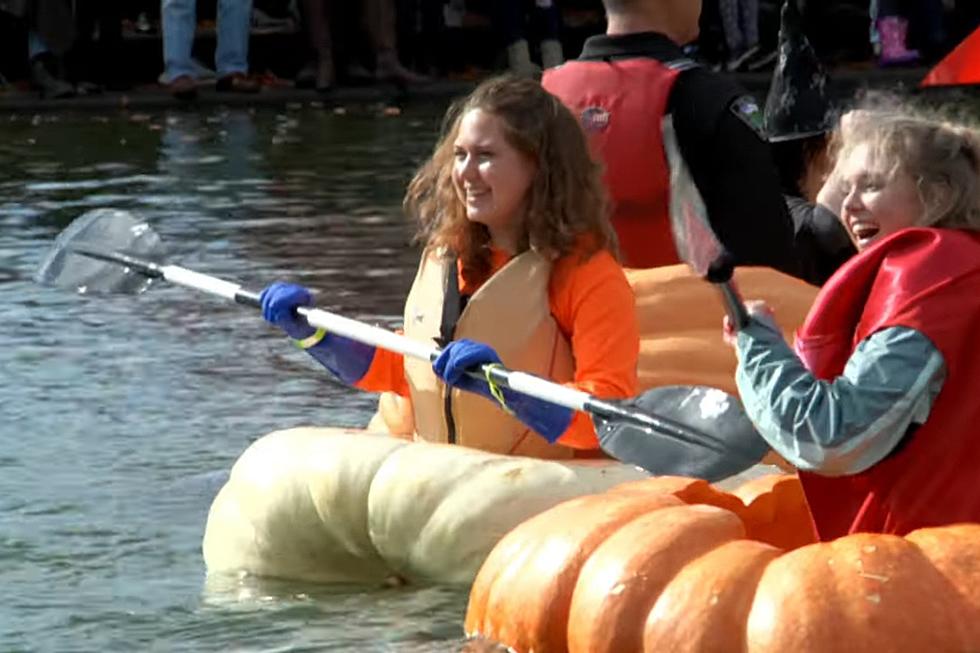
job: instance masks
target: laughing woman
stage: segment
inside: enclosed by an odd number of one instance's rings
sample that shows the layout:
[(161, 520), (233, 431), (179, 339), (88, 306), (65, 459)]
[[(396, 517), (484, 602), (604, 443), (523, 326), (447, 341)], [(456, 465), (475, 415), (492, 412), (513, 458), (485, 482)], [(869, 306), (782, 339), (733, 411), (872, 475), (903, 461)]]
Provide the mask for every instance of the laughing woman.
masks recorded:
[(876, 110), (846, 114), (835, 137), (836, 163), (832, 177), (842, 197), (841, 216), (859, 251), (823, 287), (796, 338), (795, 353), (787, 346), (763, 304), (753, 304), (751, 324), (733, 337), (738, 355), (737, 386), (750, 417), (773, 449), (798, 468), (818, 535), (823, 541), (854, 532), (906, 533), (920, 527), (980, 521), (980, 486), (975, 480), (980, 461), (980, 400), (980, 349), (975, 344), (980, 327), (980, 140), (969, 128), (902, 112)]
[(496, 452), (552, 458), (570, 458), (576, 450), (595, 450), (599, 446), (589, 417), (471, 379), (464, 371), (495, 363), (548, 378), (607, 399), (635, 395), (639, 339), (632, 291), (619, 264), (599, 167), (591, 157), (578, 121), (560, 102), (533, 81), (503, 77), (484, 82), (470, 96), (450, 110), (442, 138), (410, 184), (403, 207), (417, 220), (424, 253), (404, 310), (404, 333), (412, 338), (445, 346), (433, 365), (315, 330), (296, 315), (296, 307), (312, 305), (311, 292), (294, 284), (274, 283), (262, 293), (263, 314), (342, 380), (366, 391), (392, 391), (411, 401), (414, 437), (428, 441), (449, 442)]

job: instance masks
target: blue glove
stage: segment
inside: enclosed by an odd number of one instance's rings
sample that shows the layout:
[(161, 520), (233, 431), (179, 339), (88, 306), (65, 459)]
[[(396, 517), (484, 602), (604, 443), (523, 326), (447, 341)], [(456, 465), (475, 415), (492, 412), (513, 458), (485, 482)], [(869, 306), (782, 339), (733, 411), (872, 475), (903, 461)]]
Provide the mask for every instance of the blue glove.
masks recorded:
[(298, 340), (304, 339), (314, 334), (317, 330), (308, 324), (305, 318), (298, 315), (296, 311), (298, 307), (309, 307), (313, 305), (313, 298), (311, 292), (303, 286), (281, 282), (274, 282), (263, 290), (260, 296), (262, 313), (265, 320), (281, 329), (291, 338)]
[[(494, 395), (485, 379), (475, 379), (466, 374), (469, 369), (478, 370), (483, 364), (502, 364), (499, 356), (490, 346), (467, 339), (449, 342), (433, 364), (434, 373), (448, 385), (485, 396), (495, 402), (500, 402)], [(507, 388), (499, 387), (500, 393), (503, 398), (505, 406), (516, 417), (551, 443), (555, 442), (567, 429), (573, 417), (573, 410), (516, 392)]]
[[(275, 282), (262, 291), (260, 298), (263, 316), (269, 322), (280, 328), (294, 340), (303, 340), (317, 333), (317, 329), (309, 325), (304, 317), (298, 315), (295, 310), (301, 306), (309, 307), (313, 305), (313, 298), (309, 290), (301, 286), (280, 282)], [(375, 353), (375, 347), (331, 333), (325, 333), (320, 341), (305, 349), (311, 356), (341, 380), (352, 385), (361, 379), (370, 367)]]

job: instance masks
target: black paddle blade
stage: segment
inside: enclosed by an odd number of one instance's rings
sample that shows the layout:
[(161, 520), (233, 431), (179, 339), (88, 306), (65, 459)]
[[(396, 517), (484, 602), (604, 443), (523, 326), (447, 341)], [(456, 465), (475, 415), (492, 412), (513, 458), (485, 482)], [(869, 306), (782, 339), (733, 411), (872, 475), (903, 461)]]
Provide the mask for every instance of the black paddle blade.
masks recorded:
[(155, 262), (161, 261), (164, 255), (164, 247), (158, 236), (146, 222), (123, 210), (102, 208), (89, 211), (75, 219), (57, 238), (35, 274), (35, 281), (41, 284), (69, 290), (83, 294), (138, 294), (149, 286), (152, 279), (133, 269), (118, 263), (83, 255), (79, 252), (90, 249), (129, 254), (135, 257)]
[(733, 476), (759, 463), (769, 450), (767, 443), (761, 438), (744, 412), (737, 398), (719, 389), (702, 386), (665, 386), (650, 390), (638, 397), (622, 404), (626, 408), (674, 421), (699, 434), (703, 444), (681, 441), (672, 436), (622, 420), (608, 421), (595, 418), (597, 434), (602, 450), (622, 462), (638, 466), (656, 475), (678, 475), (700, 478), (713, 482)]

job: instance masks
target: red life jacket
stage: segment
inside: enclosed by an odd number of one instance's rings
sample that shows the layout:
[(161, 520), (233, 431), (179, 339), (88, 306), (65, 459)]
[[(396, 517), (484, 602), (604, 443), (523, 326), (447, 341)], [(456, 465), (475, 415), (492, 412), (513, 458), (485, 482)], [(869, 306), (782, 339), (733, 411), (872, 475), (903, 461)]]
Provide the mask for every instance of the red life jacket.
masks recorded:
[(920, 527), (980, 521), (980, 389), (980, 349), (976, 342), (980, 327), (980, 233), (947, 229), (914, 229), (899, 231), (851, 259), (822, 288), (796, 339), (796, 352), (814, 375), (827, 381), (838, 377), (858, 343), (883, 328), (897, 326), (912, 328), (927, 336), (944, 358), (947, 376), (928, 418), (886, 458), (860, 474), (832, 478), (804, 472), (799, 473), (819, 538), (825, 541), (854, 532), (905, 534)]
[(605, 182), (613, 203), (612, 222), (617, 233), (623, 266), (635, 268), (646, 268), (679, 263), (669, 223), (669, 171), (663, 146), (661, 127), (671, 89), (679, 73), (692, 64), (687, 60), (666, 64), (651, 58), (630, 58), (611, 62), (575, 60), (545, 71), (542, 82), (544, 88), (556, 96), (579, 117), (589, 139), (593, 155), (605, 164)]

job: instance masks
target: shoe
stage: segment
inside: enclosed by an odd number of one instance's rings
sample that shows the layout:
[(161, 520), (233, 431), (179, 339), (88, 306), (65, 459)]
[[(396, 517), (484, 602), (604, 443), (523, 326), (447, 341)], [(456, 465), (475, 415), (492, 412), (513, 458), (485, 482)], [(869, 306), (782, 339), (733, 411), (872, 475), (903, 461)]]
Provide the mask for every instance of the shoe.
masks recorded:
[(264, 34), (287, 33), (296, 31), (296, 25), (292, 18), (288, 16), (282, 17), (275, 17), (258, 8), (253, 8), (251, 20), (251, 34)]
[(541, 69), (531, 61), (528, 43), (525, 39), (520, 39), (507, 46), (507, 58), (509, 71), (517, 76), (528, 77), (538, 77), (541, 73)]
[(70, 83), (55, 76), (50, 72), (42, 57), (37, 57), (32, 61), (31, 68), (31, 78), (32, 84), (40, 93), (41, 99), (63, 99), (72, 97), (76, 94), (75, 89)]
[(183, 101), (189, 101), (195, 99), (197, 95), (197, 84), (195, 79), (188, 75), (181, 75), (171, 81), (167, 86), (171, 95), (177, 99)]
[(542, 64), (542, 68), (546, 69), (556, 67), (562, 64), (564, 61), (563, 51), (561, 42), (555, 39), (545, 39), (540, 44), (540, 51)]
[(315, 84), (314, 89), (319, 93), (326, 93), (333, 89), (335, 82), (335, 70), (332, 58), (328, 57), (324, 57), (318, 60), (316, 69)]
[(242, 73), (231, 73), (233, 74), (223, 76), (218, 79), (215, 87), (217, 91), (247, 94), (259, 93), (261, 87), (260, 83), (256, 80)]
[(375, 77), (379, 81), (388, 81), (403, 86), (426, 83), (429, 79), (404, 67), (398, 60), (395, 52), (391, 51), (378, 53)]
[(82, 96), (101, 95), (104, 91), (103, 85), (88, 81), (80, 81), (75, 85), (76, 94)]
[(137, 33), (146, 34), (156, 33), (153, 25), (150, 21), (146, 12), (140, 12), (136, 20), (134, 28)]
[(308, 63), (301, 68), (294, 79), (294, 86), (297, 88), (307, 89), (315, 87), (316, 77), (317, 71), (314, 63)]
[(362, 86), (372, 84), (375, 80), (375, 76), (362, 65), (356, 62), (352, 62), (346, 65), (344, 73), (344, 82), (353, 86)]
[(908, 21), (898, 16), (889, 16), (878, 19), (877, 26), (880, 35), (881, 51), (879, 59), (879, 66), (884, 67), (906, 65), (916, 62), (921, 58), (918, 50), (909, 50), (906, 46), (908, 27)]

